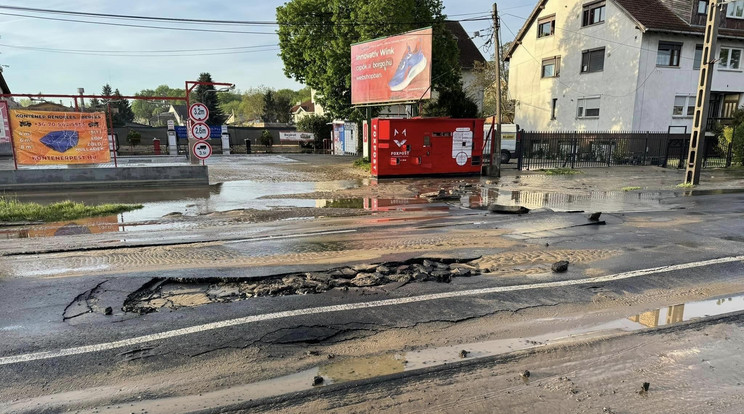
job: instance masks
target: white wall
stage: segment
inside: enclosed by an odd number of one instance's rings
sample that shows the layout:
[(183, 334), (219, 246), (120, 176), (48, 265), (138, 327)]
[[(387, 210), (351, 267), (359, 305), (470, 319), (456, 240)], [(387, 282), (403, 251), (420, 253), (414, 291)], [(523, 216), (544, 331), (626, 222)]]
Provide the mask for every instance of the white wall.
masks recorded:
[[(649, 33), (644, 35), (640, 66), (639, 87), (635, 104), (633, 129), (639, 131), (667, 131), (670, 126), (679, 127), (686, 127), (689, 132), (692, 127), (692, 117), (674, 117), (672, 113), (675, 97), (679, 95), (695, 96), (697, 83), (699, 79), (699, 71), (693, 68), (695, 48), (697, 44), (702, 44), (702, 37)], [(744, 92), (744, 71), (732, 71), (720, 70), (716, 67), (713, 75), (712, 92)], [(679, 67), (656, 67), (656, 61), (659, 41), (666, 41), (683, 43), (681, 58)], [(724, 39), (718, 45), (733, 47), (744, 48), (744, 43)], [(713, 57), (718, 58), (718, 51)]]
[[(512, 98), (517, 100), (515, 123), (527, 130), (594, 130), (611, 131), (628, 130), (632, 128), (635, 93), (638, 82), (638, 64), (641, 48), (642, 37), (633, 20), (610, 0), (606, 4), (606, 18), (604, 23), (582, 28), (582, 2), (575, 0), (549, 0), (539, 17), (556, 14), (556, 28), (554, 36), (537, 39), (537, 19), (531, 26), (511, 58), (509, 91)], [(604, 71), (580, 74), (582, 55), (582, 50), (605, 47)], [(600, 115), (598, 119), (577, 119), (577, 98), (600, 96)], [(561, 55), (561, 72), (558, 78), (541, 79), (542, 59)], [(558, 98), (557, 120), (550, 120), (552, 98)]]

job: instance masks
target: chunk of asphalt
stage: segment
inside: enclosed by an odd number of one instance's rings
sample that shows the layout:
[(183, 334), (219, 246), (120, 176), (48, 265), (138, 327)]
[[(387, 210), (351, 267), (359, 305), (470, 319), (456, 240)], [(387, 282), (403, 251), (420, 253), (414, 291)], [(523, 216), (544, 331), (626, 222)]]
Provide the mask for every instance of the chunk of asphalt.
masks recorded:
[(465, 350), (461, 350), (459, 356), (460, 354), (460, 358), (466, 358), (468, 356), (469, 352)]
[(558, 261), (553, 264), (551, 268), (554, 273), (562, 273), (567, 271), (568, 270), (569, 262), (567, 261)]
[(530, 376), (531, 375), (529, 370), (525, 370), (520, 373), (520, 377), (521, 377), (525, 379), (529, 378)]
[(313, 382), (312, 385), (314, 386), (318, 386), (322, 384), (323, 384), (324, 380), (322, 376), (316, 376), (313, 378)]
[(514, 206), (506, 205), (492, 204), (488, 206), (488, 211), (492, 213), (501, 214), (515, 214), (520, 215), (529, 213), (531, 210), (523, 206)]
[(600, 212), (594, 212), (596, 213), (592, 213), (589, 217), (588, 220), (594, 222), (598, 222), (600, 217), (602, 213)]

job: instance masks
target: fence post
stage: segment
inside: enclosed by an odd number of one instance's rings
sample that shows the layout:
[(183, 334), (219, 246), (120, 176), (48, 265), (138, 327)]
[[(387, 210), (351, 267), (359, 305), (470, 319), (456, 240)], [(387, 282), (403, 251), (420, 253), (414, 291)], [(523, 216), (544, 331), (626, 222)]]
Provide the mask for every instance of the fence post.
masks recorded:
[(572, 141), (571, 160), (571, 169), (575, 169), (575, 164), (577, 148), (577, 143), (578, 139), (575, 135)]
[(523, 165), (523, 148), (524, 134), (524, 130), (522, 130), (517, 132), (517, 140), (515, 148), (517, 152), (517, 170), (521, 172)]
[(646, 166), (646, 162), (648, 150), (648, 146), (649, 132), (647, 131), (645, 136), (644, 151), (642, 163), (643, 166)]

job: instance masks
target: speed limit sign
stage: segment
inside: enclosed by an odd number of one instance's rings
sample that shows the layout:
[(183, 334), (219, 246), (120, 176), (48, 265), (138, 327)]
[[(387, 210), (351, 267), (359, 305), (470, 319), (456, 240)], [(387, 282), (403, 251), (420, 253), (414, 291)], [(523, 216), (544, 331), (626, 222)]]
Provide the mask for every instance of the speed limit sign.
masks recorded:
[(191, 128), (192, 137), (198, 140), (205, 140), (210, 138), (210, 128), (206, 124), (201, 122), (197, 122), (192, 125)]
[(206, 142), (197, 142), (192, 149), (193, 154), (197, 159), (204, 160), (208, 158), (212, 155), (212, 148), (210, 144)]
[(195, 122), (202, 122), (206, 121), (209, 117), (209, 111), (206, 105), (199, 103), (195, 103), (190, 106), (189, 111), (189, 118)]

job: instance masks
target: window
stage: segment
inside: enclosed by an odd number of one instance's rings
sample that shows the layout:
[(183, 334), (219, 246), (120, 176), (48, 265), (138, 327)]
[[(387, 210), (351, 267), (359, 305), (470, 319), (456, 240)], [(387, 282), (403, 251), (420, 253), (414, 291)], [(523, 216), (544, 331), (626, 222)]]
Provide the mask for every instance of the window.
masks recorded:
[(595, 97), (593, 98), (582, 98), (578, 99), (578, 103), (577, 118), (595, 118), (599, 117), (600, 111), (600, 97)]
[(659, 42), (657, 57), (657, 66), (679, 67), (682, 44), (678, 43), (664, 42)]
[(556, 120), (557, 104), (558, 99), (557, 98), (553, 98), (552, 100), (551, 115), (551, 120)]
[(560, 71), (560, 63), (561, 57), (555, 57), (551, 58), (542, 60), (542, 65), (541, 78), (548, 78), (559, 77)]
[(682, 95), (680, 96), (675, 96), (673, 111), (673, 117), (693, 117), (695, 110), (695, 96), (686, 96)]
[(602, 2), (597, 2), (586, 5), (583, 8), (583, 15), (582, 26), (588, 26), (601, 23), (605, 21), (605, 1), (600, 1)]
[(538, 20), (538, 32), (537, 37), (539, 38), (552, 36), (555, 31), (555, 15)]
[(732, 2), (727, 5), (727, 10), (726, 17), (733, 18), (744, 19), (744, 0), (739, 0)]
[(581, 73), (588, 73), (602, 71), (604, 66), (604, 60), (605, 48), (583, 51), (582, 54), (582, 60)]
[(693, 63), (693, 69), (695, 70), (699, 70), (700, 68), (702, 63), (702, 59), (703, 45), (696, 45), (696, 46)]
[(708, 1), (706, 0), (699, 0), (698, 3), (697, 9), (697, 13), (703, 15), (707, 15), (707, 11)]
[(742, 49), (738, 49), (723, 47), (720, 49), (719, 60), (719, 68), (722, 69), (739, 70), (741, 66)]

